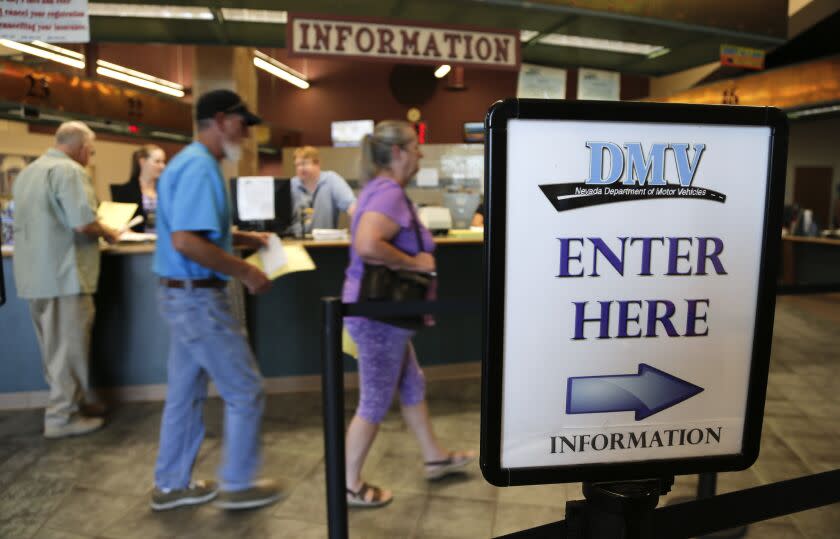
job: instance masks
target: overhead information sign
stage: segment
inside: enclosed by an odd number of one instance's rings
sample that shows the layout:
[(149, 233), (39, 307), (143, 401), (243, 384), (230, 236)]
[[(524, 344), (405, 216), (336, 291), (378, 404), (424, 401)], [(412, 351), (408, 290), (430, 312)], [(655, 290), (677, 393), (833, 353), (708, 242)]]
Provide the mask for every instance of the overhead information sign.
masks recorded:
[(291, 54), (303, 56), (353, 57), (371, 60), (406, 63), (467, 65), (509, 70), (517, 70), (520, 64), (520, 42), (517, 32), (458, 27), (442, 27), (404, 23), (397, 23), (383, 19), (343, 18), (339, 19), (308, 15), (290, 14), (288, 25), (290, 49)]
[(496, 105), (488, 115), (489, 134), (488, 316), (482, 425), (482, 467), (490, 482), (505, 484), (629, 478), (747, 467), (757, 457), (771, 338), (787, 129), (779, 110), (628, 103), (571, 103), (513, 99)]
[(88, 0), (0, 0), (0, 38), (23, 42), (40, 41), (50, 43), (87, 43), (90, 39), (88, 8)]

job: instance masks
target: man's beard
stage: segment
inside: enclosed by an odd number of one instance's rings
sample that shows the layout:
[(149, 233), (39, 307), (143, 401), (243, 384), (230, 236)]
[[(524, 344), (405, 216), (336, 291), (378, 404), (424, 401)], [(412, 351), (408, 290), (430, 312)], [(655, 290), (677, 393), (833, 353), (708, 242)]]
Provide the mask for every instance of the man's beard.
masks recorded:
[(223, 140), (222, 143), (224, 157), (229, 161), (235, 163), (241, 159), (242, 155), (242, 145), (234, 143)]

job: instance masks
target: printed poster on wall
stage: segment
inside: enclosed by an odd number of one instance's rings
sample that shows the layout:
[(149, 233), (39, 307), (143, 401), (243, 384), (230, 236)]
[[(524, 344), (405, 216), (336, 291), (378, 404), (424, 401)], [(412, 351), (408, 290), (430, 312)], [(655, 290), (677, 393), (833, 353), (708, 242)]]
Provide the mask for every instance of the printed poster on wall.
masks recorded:
[(501, 466), (508, 469), (676, 459), (738, 454), (742, 450), (755, 330), (771, 139), (770, 127), (593, 121), (512, 119), (507, 124), (507, 153)]
[(519, 98), (556, 99), (566, 99), (566, 89), (567, 71), (564, 69), (541, 66), (530, 64), (523, 64), (519, 72), (517, 96)]
[(86, 43), (90, 41), (88, 6), (88, 0), (0, 0), (0, 10), (2, 14), (0, 21), (0, 39), (7, 39), (22, 42), (42, 41), (48, 43)]
[(582, 68), (578, 70), (578, 76), (577, 99), (582, 100), (591, 100), (616, 101), (620, 99), (620, 73), (593, 69)]

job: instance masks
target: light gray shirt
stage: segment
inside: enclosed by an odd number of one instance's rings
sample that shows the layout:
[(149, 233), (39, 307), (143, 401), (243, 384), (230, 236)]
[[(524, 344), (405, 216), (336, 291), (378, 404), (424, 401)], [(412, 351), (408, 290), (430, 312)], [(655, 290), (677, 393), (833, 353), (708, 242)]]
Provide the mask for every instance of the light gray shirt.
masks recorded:
[[(333, 171), (321, 171), (314, 192), (308, 191), (300, 178), (296, 176), (292, 178), (290, 183), (295, 219), (292, 227), (295, 232), (300, 230), (301, 223), (304, 223), (304, 233), (310, 233), (313, 228), (335, 229), (337, 225), (339, 213), (348, 209), (355, 200), (352, 190), (343, 177)], [(311, 219), (306, 217), (307, 210), (311, 210)]]
[(97, 201), (91, 180), (84, 168), (61, 151), (53, 148), (22, 170), (15, 180), (13, 188), (15, 207), (14, 233), (15, 243), (13, 266), (18, 295), (26, 299), (49, 298), (79, 294), (90, 294), (96, 291), (100, 265), (100, 258), (97, 239), (75, 232), (74, 228), (89, 224), (96, 219)]

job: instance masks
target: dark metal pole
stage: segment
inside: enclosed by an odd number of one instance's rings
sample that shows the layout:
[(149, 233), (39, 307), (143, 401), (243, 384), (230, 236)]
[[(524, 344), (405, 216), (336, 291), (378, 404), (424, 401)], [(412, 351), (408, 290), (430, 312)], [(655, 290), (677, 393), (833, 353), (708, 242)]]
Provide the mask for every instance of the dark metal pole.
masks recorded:
[(344, 394), (341, 338), (343, 321), (343, 305), (340, 298), (324, 298), (322, 302), (323, 328), (322, 365), (322, 393), (324, 413), (324, 431), (328, 529), (330, 539), (348, 539), (348, 522), (346, 496), (344, 422)]

